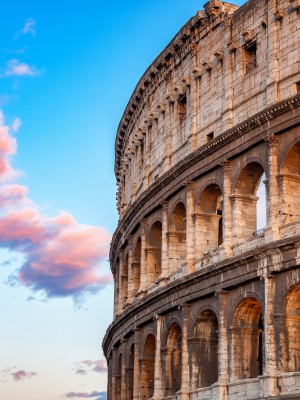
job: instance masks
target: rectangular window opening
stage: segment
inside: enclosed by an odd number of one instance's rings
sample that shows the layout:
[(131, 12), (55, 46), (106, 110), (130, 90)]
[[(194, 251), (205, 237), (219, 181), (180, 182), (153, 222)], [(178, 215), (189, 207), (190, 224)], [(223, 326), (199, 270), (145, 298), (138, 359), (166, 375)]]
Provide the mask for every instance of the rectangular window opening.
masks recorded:
[(250, 73), (257, 65), (257, 46), (256, 41), (254, 41), (252, 42), (246, 46), (244, 46), (245, 66), (246, 70), (246, 74)]
[(181, 124), (184, 120), (186, 116), (186, 105), (187, 101), (185, 93), (178, 98), (178, 113), (179, 121)]
[(214, 139), (214, 132), (209, 133), (207, 136), (206, 134), (207, 142), (209, 142)]
[(300, 94), (300, 81), (298, 82), (296, 82), (296, 94)]

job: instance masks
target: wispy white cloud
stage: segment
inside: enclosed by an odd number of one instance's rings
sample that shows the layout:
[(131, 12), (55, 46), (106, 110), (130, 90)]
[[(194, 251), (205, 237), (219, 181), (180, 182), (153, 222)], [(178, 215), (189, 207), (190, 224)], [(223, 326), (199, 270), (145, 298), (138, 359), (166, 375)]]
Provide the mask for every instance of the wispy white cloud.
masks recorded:
[(16, 117), (18, 118), (15, 118), (12, 124), (11, 128), (13, 132), (17, 132), (21, 126), (22, 124), (21, 120), (19, 119), (21, 118)]
[(36, 22), (34, 19), (30, 18), (28, 18), (24, 23), (24, 24), (23, 28), (18, 31), (14, 36), (14, 39), (16, 39), (20, 36), (30, 34), (34, 37), (36, 36)]
[(35, 76), (39, 75), (40, 72), (35, 68), (28, 65), (28, 64), (24, 62), (20, 62), (20, 61), (16, 59), (12, 59), (7, 62), (6, 68), (4, 74), (4, 76)]

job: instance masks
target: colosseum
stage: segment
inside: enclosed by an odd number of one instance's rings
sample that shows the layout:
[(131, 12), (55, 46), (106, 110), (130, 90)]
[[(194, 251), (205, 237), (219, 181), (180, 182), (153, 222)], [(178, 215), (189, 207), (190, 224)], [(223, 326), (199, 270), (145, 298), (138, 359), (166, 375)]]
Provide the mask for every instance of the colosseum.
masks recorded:
[(118, 186), (117, 203), (120, 219), (111, 244), (110, 261), (115, 284), (114, 318), (103, 340), (103, 348), (108, 364), (108, 400), (170, 399), (191, 400), (300, 399), (300, 219), (300, 0), (250, 0), (241, 7), (217, 0), (211, 0), (187, 22), (146, 71), (136, 86), (119, 124), (115, 145), (115, 172)]

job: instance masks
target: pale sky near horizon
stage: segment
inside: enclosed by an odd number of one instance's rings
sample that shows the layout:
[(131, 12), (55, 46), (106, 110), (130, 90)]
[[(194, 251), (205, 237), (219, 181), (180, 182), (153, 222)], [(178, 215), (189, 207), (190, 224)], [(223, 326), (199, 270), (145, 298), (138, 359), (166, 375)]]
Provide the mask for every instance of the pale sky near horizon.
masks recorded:
[[(204, 2), (195, 0), (154, 0), (150, 2), (86, 0), (42, 2), (38, 0), (18, 1), (1, 4), (0, 46), (0, 319), (0, 400), (55, 400), (67, 398), (87, 398), (102, 400), (106, 398), (106, 366), (101, 347), (102, 338), (112, 318), (113, 302), (113, 287), (107, 259), (110, 238), (117, 224), (114, 169), (114, 143), (117, 126), (134, 87), (147, 67), (185, 23), (203, 7)], [(235, 1), (240, 5), (245, 1)]]

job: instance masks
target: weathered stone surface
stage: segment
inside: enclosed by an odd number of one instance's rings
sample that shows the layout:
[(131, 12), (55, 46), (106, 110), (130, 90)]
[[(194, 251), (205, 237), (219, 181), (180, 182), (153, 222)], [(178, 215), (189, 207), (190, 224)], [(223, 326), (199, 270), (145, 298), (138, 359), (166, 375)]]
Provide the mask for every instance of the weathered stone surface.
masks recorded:
[[(115, 169), (118, 185), (117, 203), (120, 220), (112, 241), (110, 259), (115, 282), (114, 319), (102, 343), (108, 362), (108, 400), (175, 399), (179, 400), (214, 399), (226, 400), (291, 399), (300, 398), (300, 72), (300, 9), (297, 1), (283, 0), (250, 0), (241, 7), (214, 0), (208, 2), (180, 31), (144, 74), (133, 93), (122, 118), (117, 132)], [(262, 181), (265, 186), (265, 209), (257, 211)], [(260, 230), (261, 211), (265, 214), (266, 225)]]

